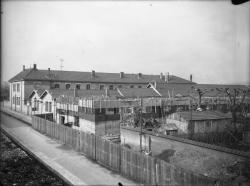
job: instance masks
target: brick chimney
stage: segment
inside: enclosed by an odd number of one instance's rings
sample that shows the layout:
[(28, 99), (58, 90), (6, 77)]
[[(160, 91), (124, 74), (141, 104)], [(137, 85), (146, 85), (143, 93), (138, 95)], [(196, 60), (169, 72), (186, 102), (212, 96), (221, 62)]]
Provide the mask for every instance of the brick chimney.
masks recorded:
[(192, 74), (190, 74), (190, 80), (192, 83)]
[(120, 78), (124, 78), (124, 72), (120, 72)]
[(168, 83), (170, 79), (169, 72), (165, 73), (165, 82)]
[(96, 71), (92, 70), (91, 75), (92, 78), (96, 77), (95, 76), (95, 72)]
[(161, 71), (160, 75), (160, 79), (163, 80), (163, 73)]
[(153, 82), (154, 84), (155, 89), (157, 85), (157, 82), (156, 81)]
[(23, 65), (23, 71), (25, 71), (25, 65)]
[(33, 69), (37, 70), (35, 69), (37, 69), (37, 65), (35, 64), (33, 64)]
[(141, 79), (142, 77), (142, 73), (138, 73), (137, 75), (138, 79)]

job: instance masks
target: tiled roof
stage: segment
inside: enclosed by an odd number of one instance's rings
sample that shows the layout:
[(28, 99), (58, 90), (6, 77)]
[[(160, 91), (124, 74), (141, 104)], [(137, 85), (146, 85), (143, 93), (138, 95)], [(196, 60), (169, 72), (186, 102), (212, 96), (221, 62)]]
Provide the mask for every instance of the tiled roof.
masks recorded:
[(179, 112), (175, 114), (177, 114), (184, 119), (188, 121), (192, 120), (191, 119), (195, 121), (196, 120), (210, 120), (227, 119), (231, 119), (232, 117), (230, 113), (223, 113), (216, 111), (194, 111), (193, 110), (192, 115), (190, 111), (186, 111), (184, 112)]
[[(76, 97), (88, 98), (93, 97), (102, 97), (106, 96), (106, 94), (105, 90), (77, 90)], [(74, 90), (72, 89), (67, 90), (57, 89), (52, 89), (48, 90), (50, 94), (51, 94), (53, 98), (57, 98), (63, 95), (66, 96), (70, 97), (74, 97)], [(108, 90), (108, 95), (111, 97), (120, 97), (120, 94), (115, 90)]]
[(28, 97), (30, 98), (35, 94), (33, 93), (37, 93), (39, 97), (40, 97), (45, 90), (46, 89), (40, 89), (36, 90), (36, 89), (32, 91)]
[[(141, 78), (138, 78), (138, 74), (128, 74), (124, 73), (123, 78), (120, 78), (120, 73), (111, 73), (95, 72), (95, 77), (91, 77), (91, 72), (69, 71), (50, 70), (50, 71), (46, 70), (32, 69), (25, 69), (27, 70), (21, 72), (9, 80), (9, 82), (24, 80), (53, 80), (57, 81), (90, 82), (98, 82), (102, 83), (106, 82), (115, 83), (147, 83), (157, 81), (155, 82), (160, 82), (164, 83), (164, 80), (160, 78), (160, 75), (149, 75), (141, 74)], [(176, 76), (171, 76), (169, 83), (190, 83), (190, 81), (184, 79)]]
[(189, 95), (190, 94), (191, 86), (193, 86), (193, 84), (163, 84), (157, 83), (156, 88), (156, 89), (162, 96), (163, 97), (170, 97), (175, 96), (173, 97), (179, 96), (177, 97), (181, 96), (185, 96), (184, 97)]
[(138, 98), (155, 97), (159, 97), (161, 96), (152, 89), (148, 88), (120, 88), (118, 90), (123, 97), (128, 98)]
[(25, 70), (24, 70), (19, 73), (9, 80), (9, 82), (11, 82), (24, 79), (25, 77), (29, 75), (29, 73), (30, 73), (34, 70), (32, 69), (27, 69)]
[(175, 96), (184, 96), (193, 95), (197, 96), (197, 91), (194, 89), (200, 89), (206, 93), (202, 96), (205, 97), (215, 97), (224, 96), (226, 95), (222, 92), (217, 90), (218, 88), (221, 89), (228, 88), (231, 90), (236, 88), (237, 89), (247, 89), (247, 86), (241, 85), (229, 85), (209, 84), (178, 84), (168, 83), (170, 84), (162, 83), (157, 83), (156, 85), (156, 89), (163, 97)]

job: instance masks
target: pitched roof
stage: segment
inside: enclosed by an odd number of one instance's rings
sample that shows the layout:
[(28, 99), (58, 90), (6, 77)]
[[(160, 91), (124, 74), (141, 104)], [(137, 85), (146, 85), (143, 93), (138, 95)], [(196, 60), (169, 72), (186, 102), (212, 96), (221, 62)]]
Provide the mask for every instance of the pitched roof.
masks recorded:
[(197, 95), (197, 91), (196, 93), (195, 89), (200, 89), (204, 91), (206, 93), (202, 96), (205, 97), (216, 97), (225, 96), (225, 94), (217, 89), (222, 89), (229, 88), (230, 90), (235, 89), (239, 89), (246, 90), (247, 88), (247, 86), (243, 85), (231, 85), (211, 84), (184, 84), (164, 83), (156, 83), (156, 90), (164, 97), (174, 96), (175, 97), (194, 95)]
[(34, 70), (32, 69), (26, 69), (20, 72), (8, 81), (11, 82), (16, 81), (19, 80), (17, 81), (24, 79), (27, 75), (28, 77), (29, 73), (30, 73)]
[(156, 89), (162, 96), (163, 97), (179, 97), (183, 96), (184, 97), (190, 95), (190, 91), (193, 84), (178, 84), (168, 83), (170, 84), (157, 83), (156, 85)]
[(121, 95), (122, 96), (126, 98), (138, 98), (155, 97), (159, 97), (161, 96), (152, 89), (148, 88), (126, 88), (128, 89), (124, 88), (118, 88), (118, 91)]
[[(106, 82), (115, 83), (144, 83), (155, 82), (153, 81), (164, 83), (164, 79), (160, 79), (160, 75), (149, 75), (141, 74), (141, 78), (138, 78), (138, 74), (128, 74), (124, 73), (122, 78), (120, 78), (120, 73), (113, 73), (95, 72), (95, 76), (93, 77), (91, 76), (91, 72), (69, 71), (50, 70), (50, 71), (46, 70), (34, 69), (26, 69), (15, 76), (8, 81), (11, 82), (23, 80), (41, 80), (39, 81), (46, 80), (62, 81), (85, 82), (98, 82), (102, 83)], [(169, 76), (171, 77), (169, 82), (176, 83), (190, 83), (190, 81), (184, 79), (176, 76)]]
[[(77, 95), (76, 97), (86, 98), (95, 97), (101, 97), (106, 96), (106, 91), (104, 90), (77, 90), (76, 95)], [(61, 96), (74, 97), (74, 89), (65, 90), (61, 89), (48, 89), (50, 90), (46, 90), (52, 95), (52, 98), (57, 98)], [(108, 90), (108, 93), (109, 97), (120, 97), (120, 94), (115, 90)], [(45, 94), (45, 91), (44, 92)]]
[(232, 117), (230, 113), (223, 113), (216, 111), (194, 111), (191, 113), (190, 111), (187, 111), (183, 112), (178, 112), (175, 114), (181, 115), (179, 116), (188, 121), (193, 120), (191, 121), (206, 120), (212, 120), (227, 119), (231, 119)]
[(28, 97), (30, 98), (36, 93), (37, 93), (39, 97), (40, 97), (45, 90), (46, 89), (37, 89), (39, 90), (34, 89), (30, 94)]

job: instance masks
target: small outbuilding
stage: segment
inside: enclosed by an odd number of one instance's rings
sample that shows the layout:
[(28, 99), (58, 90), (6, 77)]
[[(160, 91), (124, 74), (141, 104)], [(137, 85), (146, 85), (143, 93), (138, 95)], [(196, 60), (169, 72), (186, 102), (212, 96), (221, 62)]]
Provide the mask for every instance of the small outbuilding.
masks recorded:
[(231, 124), (232, 117), (230, 113), (223, 113), (216, 111), (195, 111), (189, 112), (191, 111), (186, 111), (184, 112), (177, 112), (172, 114), (167, 117), (167, 123), (173, 123), (177, 126), (178, 130), (178, 134), (198, 134), (203, 133), (220, 132), (224, 132), (227, 128), (227, 126)]

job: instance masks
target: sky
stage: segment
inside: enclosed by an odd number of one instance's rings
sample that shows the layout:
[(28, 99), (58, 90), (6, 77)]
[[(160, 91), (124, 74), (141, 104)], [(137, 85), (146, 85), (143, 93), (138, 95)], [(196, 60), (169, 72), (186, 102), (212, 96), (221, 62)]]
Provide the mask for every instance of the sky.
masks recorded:
[(2, 2), (1, 26), (2, 30), (2, 69), (1, 76), (3, 81), (7, 81), (22, 70), (24, 64), (28, 69), (35, 63), (40, 70), (49, 68), (59, 70), (63, 59), (63, 70), (107, 72), (117, 72), (151, 74), (169, 73), (187, 79), (191, 73), (195, 82), (200, 83), (250, 84), (250, 2), (235, 6), (228, 1), (191, 1), (112, 1), (62, 1), (6, 1)]

